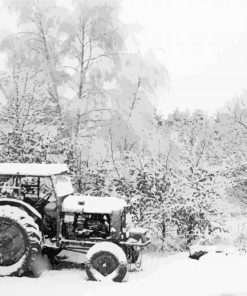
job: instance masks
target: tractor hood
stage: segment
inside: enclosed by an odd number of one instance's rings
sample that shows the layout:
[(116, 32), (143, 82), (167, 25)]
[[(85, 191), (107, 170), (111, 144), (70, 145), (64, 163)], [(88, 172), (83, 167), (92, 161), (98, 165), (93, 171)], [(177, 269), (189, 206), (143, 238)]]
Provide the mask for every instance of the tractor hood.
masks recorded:
[(97, 197), (93, 196), (75, 195), (69, 195), (63, 200), (62, 205), (62, 211), (64, 212), (77, 213), (81, 213), (83, 212), (87, 213), (106, 214), (110, 214), (116, 211), (118, 211), (122, 210), (127, 206), (126, 202), (122, 199), (114, 197)]

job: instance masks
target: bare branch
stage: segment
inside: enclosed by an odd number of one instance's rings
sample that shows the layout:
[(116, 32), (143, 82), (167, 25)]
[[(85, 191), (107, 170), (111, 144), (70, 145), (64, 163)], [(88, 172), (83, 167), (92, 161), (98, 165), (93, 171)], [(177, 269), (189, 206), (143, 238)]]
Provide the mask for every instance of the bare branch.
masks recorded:
[[(28, 105), (26, 114), (24, 118), (21, 130), (23, 131), (25, 127), (28, 120), (29, 114), (30, 116), (31, 108), (32, 106), (35, 100), (34, 101), (34, 96), (35, 90), (37, 86), (37, 81), (35, 78), (34, 82), (35, 81), (31, 95), (29, 100), (28, 101)], [(37, 75), (36, 73), (35, 75)]]
[(141, 84), (141, 80), (139, 76), (137, 86), (135, 91), (134, 94), (132, 104), (131, 104), (129, 113), (128, 120), (129, 120), (132, 114), (132, 112), (135, 106), (138, 99), (137, 95)]
[(165, 164), (166, 172), (168, 169), (168, 162), (171, 150), (171, 143), (170, 143), (168, 151), (166, 158)]
[(94, 109), (80, 114), (83, 116), (83, 115), (87, 115), (91, 113), (96, 112), (102, 111), (117, 112), (115, 110), (108, 108), (101, 108), (97, 109)]
[(10, 98), (6, 91), (0, 82), (0, 89), (2, 92), (4, 96), (7, 100), (10, 100)]
[(35, 41), (41, 43), (43, 43), (42, 40), (35, 38), (29, 38), (28, 41)]
[(89, 59), (85, 59), (83, 64), (93, 61), (104, 57), (109, 58), (110, 58), (111, 55), (116, 55), (119, 53), (110, 53), (106, 54), (101, 54), (97, 56), (88, 58)]
[(206, 143), (205, 139), (203, 142), (202, 149), (201, 150), (196, 164), (195, 167), (198, 167), (200, 161), (203, 155), (205, 149)]
[(244, 200), (239, 194), (237, 189), (235, 187), (235, 191), (237, 195), (237, 196), (239, 199), (241, 201), (245, 204), (247, 205), (247, 201)]
[(85, 69), (88, 69), (89, 68), (89, 64), (92, 56), (92, 44), (90, 40), (89, 56), (88, 61), (86, 66)]
[(79, 72), (77, 68), (70, 66), (65, 66), (67, 65), (63, 66), (60, 67), (64, 68), (68, 68), (73, 70), (77, 72)]
[(235, 120), (235, 122), (239, 123), (241, 125), (247, 130), (247, 125), (245, 124), (240, 120)]
[(76, 36), (79, 41), (79, 42), (82, 46), (82, 41), (78, 33), (77, 32)]
[(120, 180), (120, 175), (116, 165), (114, 155), (113, 148), (113, 144), (112, 133), (111, 129), (109, 129), (109, 133), (110, 145), (111, 157), (113, 165), (117, 174)]
[(38, 49), (33, 47), (28, 44), (27, 46), (32, 50), (41, 55), (43, 55), (44, 51), (42, 48), (43, 52), (39, 50)]
[[(101, 39), (105, 36), (112, 34), (118, 30), (120, 28), (115, 28), (113, 29), (108, 31), (103, 33), (103, 34), (97, 36), (93, 38), (91, 38), (91, 42), (93, 42)], [(89, 42), (87, 42), (86, 41), (85, 46), (89, 44)]]
[(79, 58), (80, 66), (80, 76), (79, 81), (78, 98), (81, 99), (82, 97), (83, 86), (84, 80), (84, 74), (85, 76), (84, 67), (84, 58), (85, 50), (84, 46), (85, 38), (85, 24), (84, 21), (82, 25), (81, 23), (82, 36), (81, 37), (81, 50)]
[(46, 35), (42, 21), (41, 13), (38, 6), (38, 1), (37, 4), (37, 10), (36, 14), (38, 22), (38, 27), (40, 35), (41, 35), (44, 47), (44, 54), (47, 64), (48, 72), (50, 76), (52, 85), (52, 92), (50, 92), (51, 97), (53, 98), (57, 106), (57, 109), (58, 113), (61, 113), (61, 109), (58, 92), (53, 71), (53, 67), (52, 63)]
[(18, 32), (18, 34), (28, 34), (35, 35), (41, 38), (43, 37), (38, 33), (34, 32), (30, 32), (26, 31), (28, 32)]
[(28, 80), (29, 78), (29, 74), (27, 70), (25, 79), (24, 84), (24, 85), (21, 98), (22, 100), (26, 94)]

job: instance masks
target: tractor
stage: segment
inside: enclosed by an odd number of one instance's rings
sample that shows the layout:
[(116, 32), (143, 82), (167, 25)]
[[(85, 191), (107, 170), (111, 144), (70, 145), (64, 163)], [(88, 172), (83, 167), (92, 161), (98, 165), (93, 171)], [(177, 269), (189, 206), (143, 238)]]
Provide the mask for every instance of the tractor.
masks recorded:
[(69, 170), (66, 164), (6, 163), (0, 163), (0, 276), (20, 276), (36, 270), (40, 258), (46, 254), (52, 261), (62, 250), (66, 250), (86, 254), (85, 265), (86, 273), (89, 279), (99, 281), (106, 278), (115, 281), (121, 282), (126, 275), (128, 263), (136, 263), (139, 257), (140, 251), (151, 242), (147, 229), (135, 227), (127, 228), (126, 219), (128, 207), (124, 199), (113, 197), (90, 196), (74, 193)]

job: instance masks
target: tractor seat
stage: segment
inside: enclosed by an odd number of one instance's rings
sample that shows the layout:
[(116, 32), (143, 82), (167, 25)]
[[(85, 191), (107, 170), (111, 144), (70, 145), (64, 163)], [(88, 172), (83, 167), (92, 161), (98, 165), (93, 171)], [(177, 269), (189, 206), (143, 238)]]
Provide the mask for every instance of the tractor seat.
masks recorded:
[(44, 211), (45, 215), (46, 215), (52, 218), (56, 218), (56, 212), (57, 208), (56, 201), (52, 202), (49, 202), (46, 206), (45, 204)]

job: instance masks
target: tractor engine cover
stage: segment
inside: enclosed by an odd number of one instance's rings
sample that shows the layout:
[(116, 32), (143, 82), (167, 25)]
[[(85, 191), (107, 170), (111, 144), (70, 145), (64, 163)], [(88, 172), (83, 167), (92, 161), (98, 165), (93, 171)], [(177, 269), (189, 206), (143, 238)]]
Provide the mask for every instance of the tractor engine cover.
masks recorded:
[(67, 213), (71, 212), (72, 213), (85, 213), (106, 214), (110, 214), (113, 212), (122, 210), (127, 206), (125, 201), (122, 199), (114, 197), (97, 197), (93, 196), (75, 195), (70, 195), (66, 197), (65, 197), (62, 203), (62, 212)]

